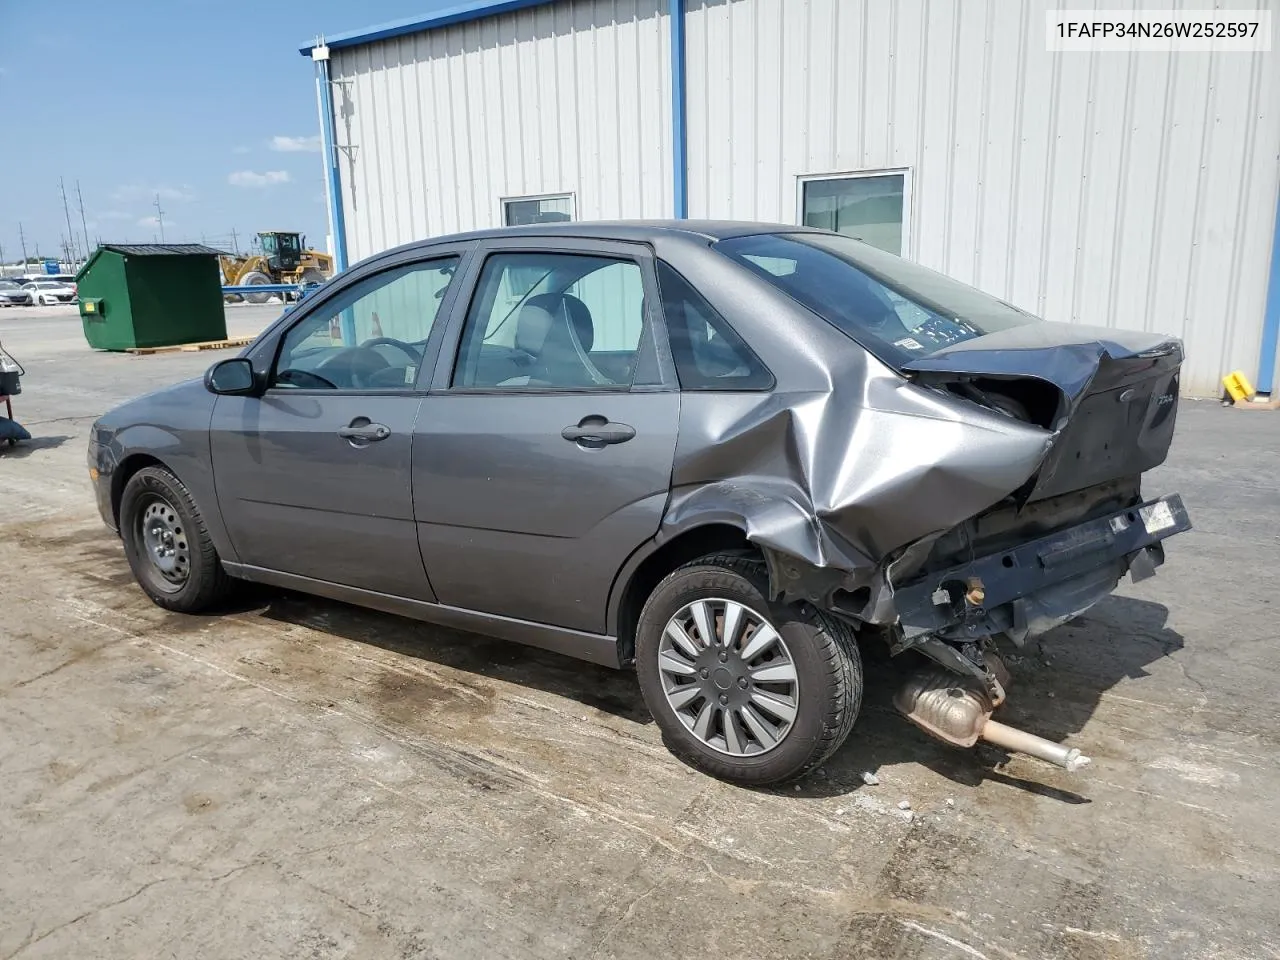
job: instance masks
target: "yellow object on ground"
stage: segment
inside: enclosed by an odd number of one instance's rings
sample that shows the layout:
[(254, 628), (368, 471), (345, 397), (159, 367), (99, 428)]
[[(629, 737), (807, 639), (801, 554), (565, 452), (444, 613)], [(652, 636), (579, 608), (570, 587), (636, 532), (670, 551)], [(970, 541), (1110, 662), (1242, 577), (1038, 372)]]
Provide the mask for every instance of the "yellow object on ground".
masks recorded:
[(1249, 381), (1241, 371), (1235, 371), (1223, 378), (1224, 387), (1232, 400), (1238, 402), (1250, 399), (1255, 394), (1255, 389)]

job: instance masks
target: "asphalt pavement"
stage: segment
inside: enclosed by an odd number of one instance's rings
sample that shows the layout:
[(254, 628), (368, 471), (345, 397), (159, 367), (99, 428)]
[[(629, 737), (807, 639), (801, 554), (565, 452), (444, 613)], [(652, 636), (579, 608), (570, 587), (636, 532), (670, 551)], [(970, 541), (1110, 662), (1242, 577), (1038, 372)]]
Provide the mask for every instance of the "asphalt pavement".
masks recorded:
[[(85, 446), (91, 419), (120, 400), (199, 373), (227, 352), (111, 355), (89, 351), (70, 310), (0, 310), (0, 340), (28, 369), (14, 412), (36, 439), (0, 455), (0, 905), (0, 957), (401, 958), (716, 957), (1001, 959), (1280, 958), (1280, 670), (1275, 571), (1280, 563), (1280, 415), (1184, 401), (1171, 460), (1150, 477), (1147, 493), (1181, 492), (1197, 528), (1168, 544), (1168, 562), (1156, 578), (1122, 590), (1015, 663), (1004, 721), (1080, 747), (1095, 763), (1081, 775), (987, 748), (962, 752), (931, 740), (896, 716), (889, 700), (902, 668), (868, 650), (866, 707), (848, 743), (817, 775), (795, 787), (752, 792), (692, 772), (666, 753), (629, 674), (321, 600), (267, 590), (220, 616), (186, 617), (155, 608), (134, 585), (118, 541), (99, 522), (86, 479)], [(230, 334), (254, 333), (280, 312), (278, 307), (228, 307)]]

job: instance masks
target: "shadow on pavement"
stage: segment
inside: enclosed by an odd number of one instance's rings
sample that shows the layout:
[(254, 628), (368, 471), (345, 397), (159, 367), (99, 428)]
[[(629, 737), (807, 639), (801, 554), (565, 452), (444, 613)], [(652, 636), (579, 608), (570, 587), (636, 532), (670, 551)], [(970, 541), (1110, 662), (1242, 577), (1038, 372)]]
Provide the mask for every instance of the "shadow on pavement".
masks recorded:
[(302, 625), (424, 661), (555, 694), (633, 722), (650, 724), (651, 718), (641, 698), (633, 672), (614, 670), (545, 651), (480, 635), (455, 630), (324, 599), (263, 588), (257, 594), (258, 602), (244, 609), (258, 609), (263, 617), (287, 623)]
[[(231, 612), (257, 612), (266, 618), (317, 630), (443, 666), (551, 693), (637, 723), (652, 723), (631, 670), (617, 671), (496, 639), (435, 626), (334, 601), (265, 588), (253, 588)], [(1150, 602), (1112, 596), (1079, 619), (1053, 631), (1023, 649), (1005, 652), (1013, 677), (1009, 699), (996, 716), (1004, 722), (1058, 742), (1080, 731), (1095, 712), (1103, 694), (1125, 679), (1144, 676), (1148, 665), (1183, 647), (1182, 636), (1166, 627), (1167, 608)], [(925, 659), (912, 653), (891, 659), (881, 643), (863, 643), (864, 693), (860, 718), (845, 745), (819, 771), (800, 783), (800, 791), (788, 784), (786, 794), (816, 797), (848, 794), (863, 786), (863, 773), (905, 763), (918, 763), (958, 784), (972, 787), (988, 780), (1070, 804), (1090, 803), (1086, 796), (1051, 784), (1061, 776), (1046, 764), (1044, 782), (1015, 776), (1001, 769), (1009, 755), (985, 743), (974, 749), (955, 748), (930, 737), (901, 717), (891, 703), (893, 693)], [(1088, 789), (1087, 773), (1076, 782)]]
[[(1000, 721), (1057, 742), (1078, 733), (1095, 713), (1103, 695), (1125, 679), (1147, 676), (1146, 666), (1182, 648), (1183, 637), (1165, 626), (1169, 610), (1160, 604), (1112, 595), (1081, 617), (1029, 643), (1026, 648), (1005, 650), (1012, 678), (1008, 701), (995, 715)], [(825, 776), (816, 776), (801, 784), (801, 795), (822, 796), (848, 793), (863, 785), (862, 773), (876, 771), (883, 765), (917, 762), (958, 784), (973, 787), (988, 779), (1068, 803), (1088, 803), (1088, 798), (1073, 791), (1013, 776), (999, 769), (1009, 756), (1002, 750), (982, 743), (973, 750), (953, 747), (929, 737), (898, 714), (890, 698), (923, 659), (906, 654), (891, 660), (882, 649), (864, 645), (864, 697), (861, 717), (843, 748), (824, 766)], [(1045, 764), (1046, 782), (1061, 775)], [(1077, 781), (1084, 791), (1088, 789), (1087, 770)]]
[(58, 448), (73, 437), (67, 435), (44, 437), (34, 437), (29, 440), (19, 441), (15, 446), (0, 440), (0, 458), (15, 459), (22, 459), (38, 451)]

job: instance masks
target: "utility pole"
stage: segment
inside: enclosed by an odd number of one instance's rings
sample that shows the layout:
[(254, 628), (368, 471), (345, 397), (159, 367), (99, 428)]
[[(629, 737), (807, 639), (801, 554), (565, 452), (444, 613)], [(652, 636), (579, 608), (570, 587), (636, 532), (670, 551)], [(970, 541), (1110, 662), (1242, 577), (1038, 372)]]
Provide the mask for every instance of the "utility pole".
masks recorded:
[[(66, 220), (67, 234), (74, 244), (74, 232), (71, 223), (67, 198), (62, 176), (59, 177), (59, 185), (64, 209), (64, 213)], [(67, 258), (71, 261), (75, 258)]]
[(232, 248), (231, 252), (234, 254), (239, 254), (238, 243), (238, 235), (234, 227), (231, 230)]
[(157, 216), (160, 238), (160, 242), (164, 242), (164, 235), (163, 212), (161, 207), (159, 194), (157, 192), (155, 199), (154, 205), (157, 212)]
[(24, 269), (27, 262), (27, 249), (25, 245), (25, 237), (22, 224), (19, 221), (19, 228), (20, 242), (22, 249)]
[(85, 248), (84, 253), (86, 261), (90, 252), (89, 245), (89, 239), (87, 231), (87, 226), (82, 195), (79, 181), (77, 179), (76, 184), (76, 192), (78, 200)]

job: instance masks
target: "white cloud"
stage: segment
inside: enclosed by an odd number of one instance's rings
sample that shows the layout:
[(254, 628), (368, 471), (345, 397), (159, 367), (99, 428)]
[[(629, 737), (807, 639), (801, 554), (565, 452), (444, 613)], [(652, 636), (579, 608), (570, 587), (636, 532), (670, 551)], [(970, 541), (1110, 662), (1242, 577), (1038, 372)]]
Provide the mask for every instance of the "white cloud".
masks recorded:
[(228, 178), (229, 184), (239, 187), (266, 187), (288, 182), (291, 180), (289, 172), (285, 170), (275, 170), (259, 173), (252, 171), (244, 170), (231, 173)]
[(269, 145), (271, 150), (279, 152), (318, 152), (321, 148), (321, 140), (320, 136), (296, 137), (278, 135), (271, 138)]
[(124, 220), (131, 219), (134, 215), (125, 211), (113, 210), (102, 211), (98, 213), (98, 217), (103, 220)]
[(231, 151), (232, 153), (241, 155), (250, 153), (252, 148), (242, 145), (238, 145), (233, 147)]
[(185, 185), (178, 187), (167, 185), (148, 185), (135, 183), (118, 187), (111, 195), (113, 202), (124, 204), (140, 202), (153, 202), (157, 196), (163, 201), (185, 202), (195, 199), (195, 191), (190, 187)]
[[(158, 217), (153, 216), (151, 217), (144, 217), (138, 220), (136, 226), (154, 229), (160, 228), (160, 221)], [(174, 228), (177, 224), (171, 220), (166, 220), (164, 224), (166, 228)]]

